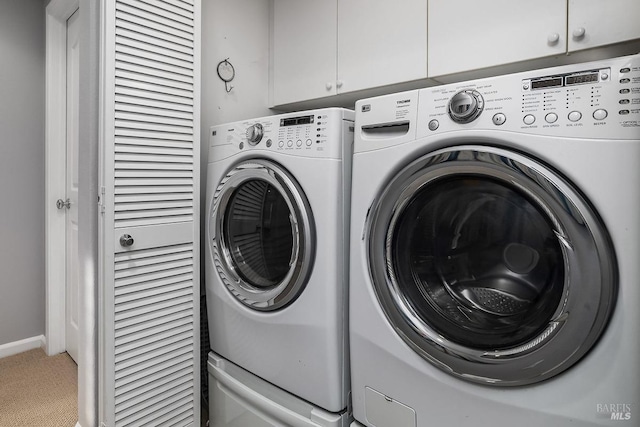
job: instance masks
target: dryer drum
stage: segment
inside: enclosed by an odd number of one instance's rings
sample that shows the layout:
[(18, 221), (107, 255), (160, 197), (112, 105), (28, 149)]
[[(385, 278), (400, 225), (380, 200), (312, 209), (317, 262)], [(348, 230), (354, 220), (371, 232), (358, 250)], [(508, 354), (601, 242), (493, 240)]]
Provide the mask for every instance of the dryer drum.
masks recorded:
[(393, 178), (372, 206), (368, 224), (369, 267), (376, 295), (390, 323), (401, 338), (423, 357), (445, 371), (469, 381), (495, 385), (524, 385), (549, 378), (572, 366), (593, 346), (604, 329), (614, 307), (617, 285), (617, 271), (614, 252), (604, 225), (580, 192), (558, 173), (542, 163), (517, 153), (487, 146), (465, 146), (444, 149), (415, 160)]
[(315, 231), (310, 206), (301, 188), (289, 173), (277, 164), (267, 160), (254, 159), (245, 161), (231, 169), (221, 181), (214, 194), (208, 228), (213, 264), (226, 287), (240, 302), (256, 310), (269, 311), (280, 309), (294, 301), (302, 291), (312, 267), (315, 249)]
[(284, 198), (275, 188), (265, 181), (253, 180), (243, 184), (234, 191), (225, 214), (225, 228), (231, 255), (240, 275), (248, 282), (258, 287), (269, 287), (277, 284), (284, 279), (295, 256), (294, 247), (294, 230), (288, 206)]

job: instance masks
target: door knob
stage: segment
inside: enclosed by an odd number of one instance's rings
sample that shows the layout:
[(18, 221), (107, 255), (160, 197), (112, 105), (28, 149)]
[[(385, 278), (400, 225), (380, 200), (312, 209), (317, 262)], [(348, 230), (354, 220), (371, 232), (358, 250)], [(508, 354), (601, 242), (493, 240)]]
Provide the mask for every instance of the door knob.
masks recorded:
[(119, 240), (121, 246), (124, 247), (129, 247), (133, 245), (134, 244), (134, 240), (132, 236), (128, 234), (125, 234), (121, 236)]
[(61, 210), (62, 209), (70, 209), (70, 205), (71, 205), (70, 199), (67, 198), (66, 200), (60, 199), (59, 198), (56, 202), (56, 205), (57, 209)]

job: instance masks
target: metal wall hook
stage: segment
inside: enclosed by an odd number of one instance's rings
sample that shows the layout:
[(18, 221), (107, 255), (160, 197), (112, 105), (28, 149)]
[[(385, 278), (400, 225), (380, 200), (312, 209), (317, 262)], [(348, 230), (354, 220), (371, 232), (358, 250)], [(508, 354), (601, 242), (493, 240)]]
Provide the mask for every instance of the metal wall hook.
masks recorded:
[(225, 89), (228, 94), (233, 88), (229, 83), (234, 79), (235, 75), (235, 70), (233, 66), (229, 61), (229, 57), (218, 63), (217, 68), (217, 73), (220, 79), (225, 82)]

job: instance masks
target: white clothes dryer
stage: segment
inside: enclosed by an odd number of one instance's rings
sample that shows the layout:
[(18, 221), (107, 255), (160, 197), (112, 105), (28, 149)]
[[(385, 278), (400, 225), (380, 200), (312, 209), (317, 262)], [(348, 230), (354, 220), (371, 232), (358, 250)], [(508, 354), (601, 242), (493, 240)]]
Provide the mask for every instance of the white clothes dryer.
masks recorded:
[[(349, 383), (346, 306), (348, 273), (348, 238), (351, 163), (353, 143), (353, 111), (335, 108), (271, 116), (213, 127), (211, 131), (207, 182), (206, 275), (207, 308), (212, 356), (217, 362), (208, 364), (215, 381), (238, 370), (224, 370), (233, 365), (247, 372), (242, 378), (255, 377), (330, 414), (340, 423), (346, 420)], [(216, 425), (235, 425), (232, 420), (217, 419)]]
[(350, 341), (354, 419), (368, 426), (384, 427), (483, 426), (570, 426), (634, 425), (640, 416), (640, 334), (640, 220), (640, 55), (440, 86), (364, 100), (357, 102), (352, 185), (350, 305)]

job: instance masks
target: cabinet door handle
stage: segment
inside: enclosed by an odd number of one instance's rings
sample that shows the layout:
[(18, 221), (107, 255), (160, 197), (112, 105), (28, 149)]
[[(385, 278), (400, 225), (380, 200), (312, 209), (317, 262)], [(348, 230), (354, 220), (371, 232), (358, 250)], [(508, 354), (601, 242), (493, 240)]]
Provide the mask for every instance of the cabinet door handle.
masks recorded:
[(554, 45), (558, 43), (560, 37), (558, 33), (552, 33), (548, 35), (547, 40), (549, 45)]
[(573, 38), (576, 40), (582, 39), (585, 35), (586, 31), (585, 28), (581, 27), (577, 27), (579, 28), (574, 29), (572, 33)]
[(336, 85), (337, 88), (341, 88), (343, 85), (343, 81), (341, 80), (337, 80)]
[(333, 86), (334, 85), (330, 82), (327, 82), (326, 85), (326, 90), (331, 90)]

